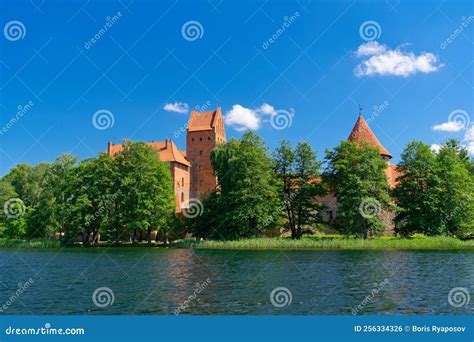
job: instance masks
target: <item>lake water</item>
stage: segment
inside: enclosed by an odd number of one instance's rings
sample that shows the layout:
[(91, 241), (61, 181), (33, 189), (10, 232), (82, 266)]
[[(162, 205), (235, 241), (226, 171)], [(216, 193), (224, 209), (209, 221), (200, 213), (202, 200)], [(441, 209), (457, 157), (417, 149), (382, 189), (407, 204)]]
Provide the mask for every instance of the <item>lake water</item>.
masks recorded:
[[(0, 310), (0, 314), (92, 314), (173, 315), (181, 305), (179, 313), (202, 315), (220, 314), (255, 315), (309, 315), (394, 314), (457, 314), (471, 315), (474, 311), (474, 251), (253, 251), (165, 249), (140, 248), (72, 249), (0, 249)], [(465, 287), (472, 295), (472, 302), (457, 308), (448, 303), (448, 293), (455, 287)], [(96, 306), (92, 294), (99, 288), (107, 288), (108, 293), (96, 296)], [(271, 292), (277, 288), (285, 288), (274, 300), (275, 306), (271, 300)], [(23, 293), (14, 296), (20, 283), (24, 289)]]

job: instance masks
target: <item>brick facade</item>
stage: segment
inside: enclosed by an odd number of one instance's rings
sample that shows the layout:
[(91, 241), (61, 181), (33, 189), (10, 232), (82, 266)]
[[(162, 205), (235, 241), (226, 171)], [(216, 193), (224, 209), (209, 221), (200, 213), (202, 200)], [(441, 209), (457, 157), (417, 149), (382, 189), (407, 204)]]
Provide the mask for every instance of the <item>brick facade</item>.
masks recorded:
[[(200, 199), (215, 188), (217, 180), (213, 173), (210, 157), (211, 151), (217, 144), (226, 142), (226, 137), (224, 123), (220, 106), (215, 111), (201, 112), (192, 111), (188, 122), (186, 142), (187, 151), (180, 151), (171, 140), (145, 143), (159, 152), (160, 160), (168, 163), (173, 181), (173, 187), (175, 195), (176, 205), (176, 212), (180, 212), (187, 207), (190, 199)], [(123, 149), (123, 145), (109, 142), (107, 149), (107, 154), (111, 156)]]

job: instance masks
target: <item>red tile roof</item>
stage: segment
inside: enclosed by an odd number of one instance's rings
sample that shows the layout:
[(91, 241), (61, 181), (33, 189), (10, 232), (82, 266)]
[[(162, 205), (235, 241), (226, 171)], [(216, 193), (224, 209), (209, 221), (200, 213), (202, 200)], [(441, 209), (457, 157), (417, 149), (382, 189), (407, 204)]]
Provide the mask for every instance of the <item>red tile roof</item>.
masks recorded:
[[(176, 146), (173, 142), (169, 140), (157, 142), (151, 142), (145, 143), (149, 146), (159, 151), (160, 159), (161, 161), (172, 162), (177, 162), (186, 166), (190, 166), (190, 164), (183, 154)], [(123, 150), (123, 144), (115, 144), (109, 143), (107, 154), (112, 155)]]
[(222, 115), (221, 111), (221, 107), (217, 107), (217, 109), (212, 111), (198, 112), (192, 109), (188, 123), (188, 129), (187, 127), (188, 132), (195, 131), (212, 130), (215, 126), (215, 119), (218, 115)]
[(373, 146), (378, 147), (382, 155), (392, 158), (392, 155), (388, 151), (378, 140), (372, 131), (363, 117), (360, 115), (350, 134), (348, 138), (349, 141), (360, 142), (365, 142)]

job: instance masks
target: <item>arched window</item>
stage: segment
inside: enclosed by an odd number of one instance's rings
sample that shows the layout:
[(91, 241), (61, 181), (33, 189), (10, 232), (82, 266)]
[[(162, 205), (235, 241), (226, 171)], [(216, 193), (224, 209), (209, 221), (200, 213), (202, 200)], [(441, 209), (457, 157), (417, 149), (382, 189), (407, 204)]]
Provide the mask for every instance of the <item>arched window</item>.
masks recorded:
[(184, 177), (182, 177), (182, 179), (181, 186), (184, 187)]
[(181, 195), (181, 202), (184, 202), (184, 192), (182, 192)]

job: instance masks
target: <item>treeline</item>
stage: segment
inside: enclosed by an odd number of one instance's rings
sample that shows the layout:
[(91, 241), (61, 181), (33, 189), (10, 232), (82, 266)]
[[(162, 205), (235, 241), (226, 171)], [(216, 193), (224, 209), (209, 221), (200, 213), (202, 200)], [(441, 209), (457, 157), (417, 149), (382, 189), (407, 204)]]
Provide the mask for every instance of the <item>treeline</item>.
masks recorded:
[(152, 230), (158, 229), (162, 235), (166, 236), (169, 227), (173, 226), (175, 206), (171, 175), (168, 166), (159, 160), (158, 152), (141, 143), (125, 142), (124, 150), (112, 157), (102, 154), (98, 157), (85, 160), (79, 163), (76, 157), (68, 154), (62, 155), (52, 164), (43, 163), (33, 167), (26, 164), (21, 164), (13, 168), (0, 182), (0, 202), (5, 203), (0, 220), (0, 234), (8, 238), (59, 238), (65, 243), (72, 243), (80, 239), (84, 245), (92, 245), (97, 242), (100, 234), (102, 239), (113, 241), (135, 241), (143, 238), (151, 241)]
[[(436, 154), (427, 144), (416, 141), (407, 145), (397, 170), (401, 175), (395, 188), (390, 190), (385, 172), (387, 161), (383, 160), (378, 149), (369, 145), (345, 141), (332, 150), (327, 150), (324, 161), (318, 161), (310, 145), (304, 142), (299, 143), (294, 149), (284, 140), (271, 156), (260, 138), (252, 133), (247, 133), (239, 140), (232, 139), (227, 144), (217, 147), (211, 154), (212, 165), (219, 180), (219, 186), (203, 203), (203, 214), (186, 220), (186, 230), (201, 238), (208, 239), (237, 239), (258, 236), (276, 227), (282, 227), (290, 231), (292, 238), (299, 239), (310, 228), (317, 228), (324, 224), (331, 226), (343, 234), (366, 238), (378, 236), (384, 233), (390, 221), (394, 221), (394, 232), (403, 237), (418, 233), (429, 235), (446, 235), (465, 237), (474, 235), (474, 163), (469, 158), (467, 151), (454, 140), (447, 141)], [(337, 199), (337, 214), (335, 218), (321, 217), (328, 210), (314, 198), (333, 193)]]
[[(75, 156), (64, 154), (51, 164), (44, 163), (34, 166), (19, 164), (0, 180), (0, 201), (4, 210), (0, 211), (0, 237), (13, 239), (58, 238), (67, 244), (80, 240), (85, 245), (92, 245), (101, 240), (114, 241), (169, 240), (183, 237), (186, 232), (197, 238), (212, 239), (237, 239), (261, 236), (273, 231), (278, 234), (281, 228), (290, 232), (292, 238), (299, 239), (306, 233), (328, 225), (344, 234), (367, 238), (381, 235), (387, 227), (387, 217), (395, 221), (395, 232), (401, 236), (409, 236), (413, 234), (467, 236), (474, 234), (474, 164), (460, 144), (453, 140), (446, 142), (437, 153), (433, 152), (428, 145), (416, 141), (408, 144), (403, 153), (398, 167), (399, 175), (397, 187), (389, 189), (385, 172), (388, 163), (381, 159), (379, 150), (369, 145), (344, 141), (332, 150), (327, 150), (323, 160), (319, 160), (309, 144), (303, 141), (294, 147), (284, 140), (272, 154), (258, 136), (249, 131), (241, 137), (218, 146), (211, 154), (211, 161), (219, 183), (217, 188), (201, 201), (194, 215), (175, 215), (175, 198), (169, 165), (160, 161), (158, 152), (143, 143), (125, 142), (124, 150), (111, 157), (105, 154), (79, 162)], [(336, 217), (327, 217), (327, 208), (314, 198), (334, 193), (338, 200)]]

